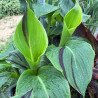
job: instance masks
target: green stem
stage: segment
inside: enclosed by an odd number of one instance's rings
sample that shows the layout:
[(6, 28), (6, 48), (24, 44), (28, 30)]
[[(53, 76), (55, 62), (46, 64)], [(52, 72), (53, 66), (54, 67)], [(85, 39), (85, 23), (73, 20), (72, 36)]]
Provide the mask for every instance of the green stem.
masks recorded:
[(59, 46), (62, 47), (64, 47), (69, 40), (71, 40), (72, 35), (76, 28), (75, 27), (70, 29), (69, 30), (65, 23), (64, 22), (64, 25), (62, 33), (60, 42)]
[(32, 68), (34, 74), (36, 75), (37, 73), (37, 71), (39, 67), (39, 65), (33, 65)]
[(49, 35), (51, 22), (51, 14), (48, 14), (48, 22), (47, 29), (48, 27), (47, 31), (48, 37)]
[(34, 74), (37, 74), (37, 71), (39, 67), (40, 59), (42, 57), (39, 57), (37, 61), (33, 61), (26, 58), (27, 61), (29, 65), (30, 69), (32, 69)]
[(39, 64), (34, 64), (30, 66), (30, 69), (32, 69), (34, 74), (36, 75), (37, 74), (37, 70), (39, 66)]
[(71, 35), (67, 32), (69, 31), (65, 31), (63, 32), (62, 33), (61, 38), (59, 46), (62, 47), (64, 47), (66, 44), (71, 38)]
[(82, 97), (85, 98), (85, 96)]
[(13, 78), (19, 79), (18, 78), (20, 77), (15, 73), (11, 73), (10, 77)]

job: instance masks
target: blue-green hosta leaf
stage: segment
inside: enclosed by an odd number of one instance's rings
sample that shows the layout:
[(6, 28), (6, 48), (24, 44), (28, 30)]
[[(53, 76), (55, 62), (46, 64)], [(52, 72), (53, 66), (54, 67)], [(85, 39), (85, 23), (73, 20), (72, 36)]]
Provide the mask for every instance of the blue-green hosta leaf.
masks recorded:
[(40, 16), (48, 14), (58, 9), (60, 7), (51, 5), (44, 3), (46, 4), (40, 3), (36, 3), (31, 6), (33, 7), (36, 17), (38, 17), (39, 19)]
[(75, 6), (66, 14), (64, 20), (64, 24), (61, 38), (60, 45), (60, 46), (64, 47), (62, 46), (65, 46), (66, 42), (70, 40), (73, 33), (77, 27), (77, 25), (78, 27), (82, 20), (82, 10), (78, 3), (76, 2)]
[(10, 72), (4, 72), (0, 73), (0, 87), (4, 84), (6, 83), (9, 78), (11, 74)]
[(13, 66), (11, 67), (15, 67), (21, 69), (25, 69), (25, 71), (28, 67), (29, 69), (29, 66), (26, 60), (23, 55), (18, 51), (20, 50), (16, 50), (11, 53), (10, 54), (8, 58), (5, 60)]
[(56, 47), (47, 52), (46, 54), (48, 58), (51, 62), (55, 68), (63, 73), (65, 77), (73, 88), (75, 88), (78, 92), (84, 96), (85, 94), (86, 89), (88, 85), (91, 80), (92, 74), (92, 69), (94, 60), (94, 56), (95, 56), (94, 52), (91, 46), (91, 45), (86, 42), (82, 41), (72, 40), (74, 41), (69, 41), (66, 45), (66, 46), (62, 48), (60, 47)]
[[(38, 74), (36, 75), (34, 75), (32, 70), (30, 69), (25, 71), (20, 77), (17, 84), (16, 89), (16, 95), (19, 96), (22, 94), (24, 94), (20, 97), (22, 98), (23, 97), (28, 98), (29, 95), (29, 98), (34, 98), (32, 97), (37, 98), (70, 98), (70, 89), (68, 83), (62, 74), (58, 71), (52, 66), (43, 66), (45, 67), (41, 67), (38, 71)], [(12, 97), (15, 98), (19, 98), (17, 97)]]
[(46, 33), (46, 32), (43, 27), (39, 20), (36, 17), (33, 12), (29, 7), (29, 5), (27, 5), (27, 8), (22, 20), (21, 20), (16, 29), (14, 36), (14, 41), (16, 46), (19, 50), (25, 57), (31, 67), (37, 63), (37, 65), (38, 65), (41, 55), (44, 53), (47, 47), (48, 43), (48, 39)]

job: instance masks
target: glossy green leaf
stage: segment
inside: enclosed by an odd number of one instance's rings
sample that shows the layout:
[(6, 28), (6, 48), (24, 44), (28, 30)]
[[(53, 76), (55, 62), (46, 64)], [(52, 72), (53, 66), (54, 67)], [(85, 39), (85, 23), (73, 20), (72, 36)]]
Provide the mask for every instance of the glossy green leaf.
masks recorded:
[(78, 3), (76, 1), (75, 7), (70, 10), (65, 16), (64, 23), (64, 25), (61, 38), (60, 45), (61, 46), (65, 46), (66, 42), (70, 40), (73, 33), (79, 24), (81, 23), (82, 19), (82, 10)]
[(92, 76), (92, 69), (94, 60), (94, 56), (95, 56), (94, 52), (91, 46), (91, 45), (86, 42), (82, 41), (72, 40), (74, 41), (69, 41), (66, 45), (66, 46), (62, 48), (60, 47), (56, 47), (47, 52), (46, 54), (48, 58), (51, 62), (55, 68), (63, 73), (65, 77), (73, 88), (77, 90), (78, 92), (84, 96), (85, 94), (86, 89), (88, 85), (91, 80)]
[(46, 32), (43, 27), (39, 20), (36, 17), (31, 9), (30, 9), (28, 4), (27, 3), (27, 8), (22, 20), (21, 20), (16, 29), (14, 36), (14, 41), (16, 46), (23, 55), (24, 55), (30, 66), (32, 69), (32, 66), (36, 65), (38, 66), (41, 55), (44, 53), (47, 47), (48, 43), (48, 39), (46, 33)]
[(11, 74), (10, 72), (4, 72), (0, 73), (0, 87), (7, 82)]
[[(17, 84), (16, 91), (16, 96), (21, 96), (19, 95), (24, 94), (20, 97), (27, 97), (29, 96), (30, 98), (34, 98), (32, 97), (37, 98), (70, 98), (70, 89), (68, 83), (64, 78), (63, 75), (52, 66), (43, 66), (45, 67), (41, 67), (38, 71), (38, 74), (36, 75), (34, 75), (32, 70), (30, 69), (25, 71), (20, 77)], [(12, 98), (16, 98), (18, 97), (14, 97)]]
[(60, 7), (56, 6), (55, 6), (48, 4), (44, 3), (46, 4), (40, 3), (36, 3), (32, 5), (34, 11), (37, 18), (38, 17), (39, 19), (40, 16), (48, 14), (58, 9)]

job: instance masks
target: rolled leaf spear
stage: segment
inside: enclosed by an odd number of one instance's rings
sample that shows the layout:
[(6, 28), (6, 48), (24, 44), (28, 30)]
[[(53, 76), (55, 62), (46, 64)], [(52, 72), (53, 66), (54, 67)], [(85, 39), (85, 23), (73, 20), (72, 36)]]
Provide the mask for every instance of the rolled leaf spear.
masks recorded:
[(82, 11), (81, 7), (80, 7), (78, 2), (76, 1), (75, 5), (65, 16), (64, 21), (63, 32), (62, 30), (61, 40), (59, 45), (60, 47), (64, 47), (66, 44), (71, 38), (73, 33), (77, 27), (77, 25), (78, 27), (82, 20)]

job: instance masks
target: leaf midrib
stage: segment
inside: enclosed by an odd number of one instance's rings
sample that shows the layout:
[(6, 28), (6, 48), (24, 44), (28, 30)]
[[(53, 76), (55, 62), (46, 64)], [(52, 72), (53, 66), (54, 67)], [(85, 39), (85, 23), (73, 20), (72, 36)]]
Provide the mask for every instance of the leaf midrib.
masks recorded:
[(47, 96), (47, 98), (49, 98), (49, 96), (46, 88), (42, 80), (38, 75), (37, 77), (38, 79), (40, 83), (41, 83), (44, 90)]

